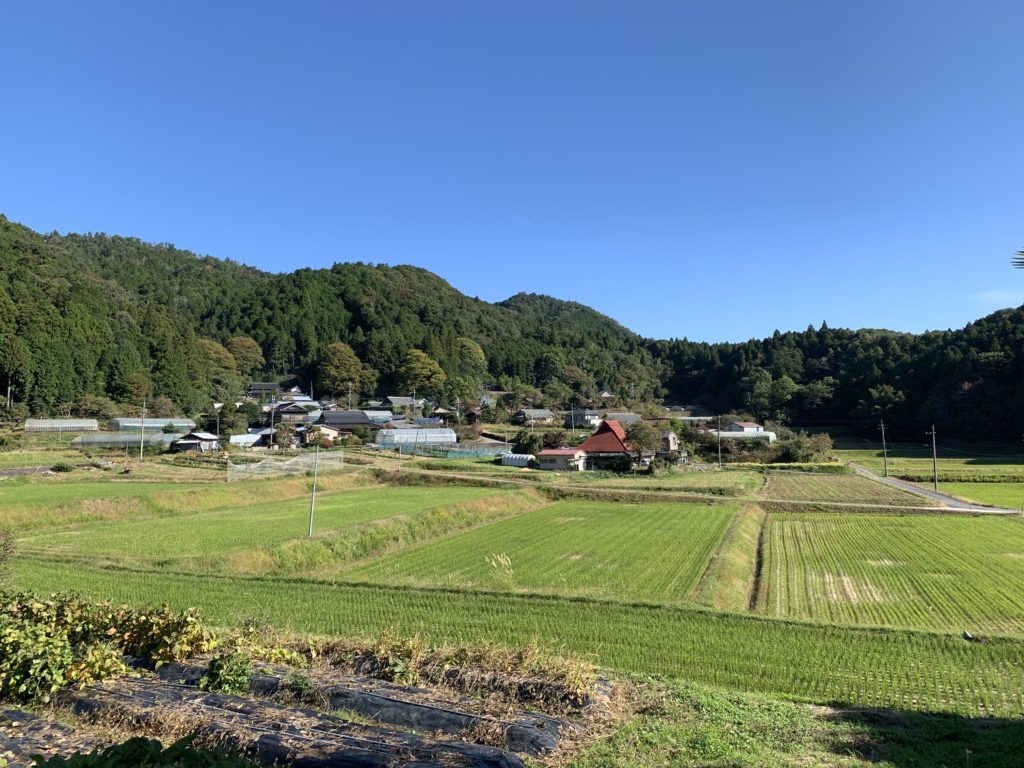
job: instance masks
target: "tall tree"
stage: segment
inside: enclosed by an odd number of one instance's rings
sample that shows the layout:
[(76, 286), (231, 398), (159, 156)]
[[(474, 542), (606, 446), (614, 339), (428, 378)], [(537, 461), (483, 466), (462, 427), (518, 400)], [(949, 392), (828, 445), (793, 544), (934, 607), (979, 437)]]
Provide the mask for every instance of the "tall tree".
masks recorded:
[(399, 371), (400, 384), (405, 392), (414, 392), (439, 394), (446, 381), (446, 376), (439, 363), (420, 350), (413, 349), (406, 353)]

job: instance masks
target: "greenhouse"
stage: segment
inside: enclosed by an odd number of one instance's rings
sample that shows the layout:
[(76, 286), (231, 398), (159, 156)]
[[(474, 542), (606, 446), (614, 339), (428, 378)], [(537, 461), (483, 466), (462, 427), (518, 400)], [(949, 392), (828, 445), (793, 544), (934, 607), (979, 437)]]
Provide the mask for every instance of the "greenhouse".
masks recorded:
[(115, 418), (110, 420), (110, 428), (117, 432), (143, 432), (143, 425), (146, 432), (152, 431), (159, 432), (169, 425), (177, 432), (186, 433), (193, 431), (196, 427), (196, 423), (190, 419), (178, 417), (179, 418)]
[(25, 432), (81, 432), (98, 430), (98, 422), (94, 419), (30, 419), (26, 420), (24, 427)]
[(169, 447), (172, 442), (182, 436), (181, 434), (166, 434), (155, 431), (151, 433), (99, 433), (92, 435), (82, 435), (71, 441), (71, 445), (80, 450), (109, 450), (121, 448), (139, 448), (141, 442), (144, 447)]
[(401, 429), (384, 429), (379, 431), (377, 435), (377, 445), (382, 448), (417, 445), (454, 446), (458, 441), (455, 433), (452, 429), (425, 429), (403, 428)]

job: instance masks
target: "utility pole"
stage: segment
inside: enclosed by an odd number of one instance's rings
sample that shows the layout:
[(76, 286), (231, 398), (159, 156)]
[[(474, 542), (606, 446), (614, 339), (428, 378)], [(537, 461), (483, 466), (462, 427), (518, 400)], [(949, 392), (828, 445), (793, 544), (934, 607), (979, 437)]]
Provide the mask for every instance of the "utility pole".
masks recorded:
[(312, 538), (313, 534), (313, 528), (315, 504), (315, 500), (318, 466), (318, 458), (320, 447), (319, 441), (316, 446), (314, 462), (313, 475), (309, 516), (309, 522), (307, 538)]
[(348, 392), (348, 410), (351, 410), (352, 406), (352, 382), (347, 382)]
[(880, 420), (880, 424), (879, 428), (881, 431), (882, 446), (883, 452), (883, 476), (888, 478), (887, 461), (887, 452), (884, 420)]
[(717, 422), (718, 426), (717, 431), (718, 455), (718, 459), (719, 469), (722, 470), (722, 455), (721, 432), (721, 417), (719, 414)]
[(143, 457), (144, 440), (146, 409), (146, 398), (144, 397), (142, 409), (142, 416), (140, 428), (139, 460), (142, 461)]
[(930, 431), (924, 434), (932, 436), (933, 460), (933, 489), (938, 492), (937, 456), (936, 441), (936, 431), (933, 424)]

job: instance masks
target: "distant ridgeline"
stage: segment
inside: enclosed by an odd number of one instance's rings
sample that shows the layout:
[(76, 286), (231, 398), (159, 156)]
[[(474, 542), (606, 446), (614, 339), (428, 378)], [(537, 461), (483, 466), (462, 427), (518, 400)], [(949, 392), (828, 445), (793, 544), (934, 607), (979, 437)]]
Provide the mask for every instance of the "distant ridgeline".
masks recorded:
[(471, 400), (484, 382), (493, 382), (529, 401), (553, 405), (594, 400), (603, 389), (616, 393), (619, 402), (657, 399), (702, 405), (710, 411), (747, 411), (760, 420), (849, 423), (870, 432), (881, 416), (896, 431), (914, 437), (931, 423), (947, 434), (1019, 439), (1024, 430), (1024, 312), (1003, 309), (960, 330), (917, 335), (880, 330), (809, 329), (736, 344), (646, 340), (584, 305), (523, 293), (496, 304), (464, 296), (435, 274), (416, 267), (344, 263), (325, 269), (276, 274), (135, 239), (102, 235), (40, 235), (0, 216), (0, 396), (10, 380), (14, 400), (43, 415), (90, 395), (136, 404), (143, 394), (168, 397), (186, 413), (238, 397), (248, 379), (292, 380), (321, 394), (346, 395), (349, 381), (355, 394), (403, 391), (413, 385), (445, 402)]

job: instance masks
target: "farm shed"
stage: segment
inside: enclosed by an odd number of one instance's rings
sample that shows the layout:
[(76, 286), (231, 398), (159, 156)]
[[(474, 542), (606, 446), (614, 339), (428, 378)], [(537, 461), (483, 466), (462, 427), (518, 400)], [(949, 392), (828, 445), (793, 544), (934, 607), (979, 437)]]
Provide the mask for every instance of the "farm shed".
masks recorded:
[(25, 432), (82, 432), (98, 430), (98, 422), (94, 419), (30, 419), (26, 420), (24, 427)]
[(110, 427), (117, 432), (142, 432), (144, 425), (145, 432), (160, 432), (169, 424), (176, 432), (183, 433), (190, 432), (196, 428), (196, 424), (193, 420), (181, 417), (175, 418), (150, 418), (143, 419), (137, 418), (117, 418), (110, 420)]
[(536, 457), (530, 454), (504, 453), (500, 456), (501, 462), (501, 466), (507, 466), (524, 468), (529, 467), (536, 462)]
[(261, 439), (261, 435), (257, 434), (246, 434), (244, 435), (234, 435), (229, 438), (229, 443), (234, 447), (242, 449), (248, 449), (254, 447)]
[(166, 447), (182, 435), (178, 434), (165, 434), (161, 432), (155, 431), (151, 433), (99, 433), (91, 435), (83, 435), (71, 441), (71, 445), (80, 450), (110, 450), (122, 448), (139, 448), (140, 442), (146, 447)]
[(172, 443), (170, 448), (174, 452), (195, 452), (204, 453), (218, 450), (220, 446), (220, 441), (217, 435), (206, 432), (190, 432)]
[(578, 471), (583, 469), (586, 456), (584, 451), (577, 449), (544, 449), (538, 455), (539, 467), (544, 470), (567, 471)]
[(402, 428), (400, 429), (384, 429), (379, 431), (377, 435), (377, 446), (383, 448), (392, 448), (400, 446), (425, 445), (452, 446), (457, 445), (457, 438), (455, 432), (450, 429), (436, 429)]

